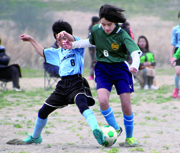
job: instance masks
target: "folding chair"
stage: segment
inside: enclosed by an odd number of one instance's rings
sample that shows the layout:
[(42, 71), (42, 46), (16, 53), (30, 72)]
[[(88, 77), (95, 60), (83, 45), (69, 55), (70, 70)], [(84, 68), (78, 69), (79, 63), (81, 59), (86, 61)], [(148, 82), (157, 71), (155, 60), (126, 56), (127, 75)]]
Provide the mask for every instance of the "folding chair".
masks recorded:
[(56, 83), (57, 83), (60, 78), (59, 73), (58, 75), (59, 67), (57, 66), (55, 66), (44, 62), (44, 90), (48, 90), (48, 89), (52, 88), (52, 86)]
[(58, 81), (60, 78), (60, 76), (54, 76), (51, 74), (49, 74), (45, 69), (44, 72), (44, 90), (48, 90), (48, 89), (52, 88), (53, 85), (57, 82), (58, 82)]
[(7, 83), (13, 81), (9, 79), (4, 79), (0, 78), (0, 89), (3, 90), (7, 90)]

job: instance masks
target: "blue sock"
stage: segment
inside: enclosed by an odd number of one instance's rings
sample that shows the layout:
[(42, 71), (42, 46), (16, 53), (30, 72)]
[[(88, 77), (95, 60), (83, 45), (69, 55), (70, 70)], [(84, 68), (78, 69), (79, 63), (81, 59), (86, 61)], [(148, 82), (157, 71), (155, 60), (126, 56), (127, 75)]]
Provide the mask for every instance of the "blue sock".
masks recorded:
[(104, 111), (100, 110), (103, 115), (105, 118), (107, 122), (110, 126), (114, 127), (115, 130), (118, 130), (119, 128), (118, 124), (115, 119), (114, 114), (110, 106), (109, 107), (108, 109)]
[(124, 118), (124, 122), (126, 134), (126, 138), (130, 138), (133, 137), (133, 133), (134, 123), (133, 125), (134, 119), (134, 114), (133, 112), (131, 116), (125, 116), (123, 113)]
[(94, 129), (100, 129), (97, 122), (96, 118), (92, 110), (90, 109), (86, 109), (83, 113), (82, 115), (84, 116), (87, 122), (91, 128), (92, 132)]
[(179, 89), (179, 82), (180, 76), (176, 76), (176, 74), (174, 80), (175, 78), (175, 88)]
[(37, 117), (34, 129), (32, 136), (34, 138), (39, 138), (41, 134), (42, 130), (45, 126), (47, 122), (47, 119), (42, 119), (38, 117)]

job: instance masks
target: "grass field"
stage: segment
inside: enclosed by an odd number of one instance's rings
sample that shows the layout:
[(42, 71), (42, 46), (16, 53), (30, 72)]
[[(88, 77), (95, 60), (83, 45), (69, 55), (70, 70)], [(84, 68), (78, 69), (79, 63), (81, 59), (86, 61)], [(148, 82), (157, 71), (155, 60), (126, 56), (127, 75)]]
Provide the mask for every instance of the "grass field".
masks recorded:
[[(135, 114), (135, 123), (134, 136), (142, 146), (133, 148), (119, 147), (119, 143), (123, 142), (125, 138), (125, 132), (121, 135), (116, 144), (109, 148), (103, 148), (95, 141), (91, 131), (84, 118), (80, 115), (76, 106), (72, 105), (54, 112), (49, 116), (48, 122), (42, 133), (43, 141), (41, 145), (9, 145), (5, 143), (13, 138), (22, 139), (26, 137), (25, 132), (33, 133), (32, 132), (37, 114), (37, 112), (47, 98), (53, 90), (44, 91), (43, 86), (33, 86), (33, 82), (27, 89), (23, 89), (23, 84), (21, 84), (23, 91), (19, 92), (11, 91), (11, 88), (7, 91), (0, 91), (0, 99), (1, 103), (0, 108), (0, 152), (5, 153), (47, 153), (51, 152), (68, 153), (66, 152), (77, 153), (124, 153), (135, 152), (158, 153), (174, 153), (178, 152), (180, 147), (179, 134), (180, 127), (178, 123), (180, 121), (177, 117), (179, 114), (179, 100), (173, 99), (171, 95), (174, 87), (172, 80), (173, 78), (172, 74), (174, 70), (172, 69), (157, 69), (156, 74), (157, 80), (160, 85), (158, 90), (147, 90), (137, 89), (138, 83), (134, 83), (135, 91), (131, 96), (132, 107)], [(123, 120), (120, 101), (116, 94), (116, 92), (113, 88), (110, 98), (110, 104), (113, 109), (114, 113), (119, 124), (124, 130)], [(22, 73), (25, 78), (22, 79), (26, 80), (27, 79), (32, 80), (34, 79), (43, 80), (43, 71), (23, 69)], [(99, 107), (96, 90), (95, 91), (92, 85), (92, 94), (96, 101), (95, 106), (91, 107), (96, 116), (100, 126), (106, 125), (106, 122), (103, 118), (99, 110)], [(85, 69), (83, 76), (88, 77), (88, 70)]]
[[(22, 69), (22, 78), (21, 82), (22, 92), (16, 92), (11, 90), (11, 84), (8, 84), (8, 91), (0, 91), (0, 148), (0, 152), (5, 153), (68, 153), (117, 153), (136, 152), (159, 153), (175, 153), (179, 152), (180, 143), (179, 139), (180, 121), (178, 117), (180, 112), (179, 99), (172, 99), (172, 92), (174, 87), (173, 76), (175, 70), (168, 65), (171, 34), (173, 26), (178, 25), (177, 12), (179, 11), (180, 1), (176, 0), (150, 0), (146, 1), (142, 0), (110, 0), (94, 0), (90, 1), (84, 0), (38, 0), (34, 1), (24, 0), (0, 0), (1, 7), (0, 12), (0, 25), (1, 29), (0, 36), (8, 54), (11, 56), (11, 63), (19, 63)], [(43, 84), (43, 75), (42, 64), (44, 60), (34, 50), (30, 44), (20, 42), (19, 35), (25, 33), (33, 35), (39, 43), (46, 47), (51, 46), (54, 41), (51, 30), (51, 24), (58, 19), (61, 18), (70, 22), (76, 35), (82, 38), (87, 38), (87, 31), (92, 15), (98, 15), (98, 9), (103, 3), (108, 3), (122, 7), (126, 10), (125, 14), (132, 27), (135, 37), (135, 41), (137, 41), (138, 36), (142, 34), (147, 36), (150, 44), (150, 50), (154, 52), (157, 63), (156, 74), (159, 85), (159, 90), (151, 90), (145, 91), (137, 88), (138, 84), (134, 83), (135, 91), (132, 95), (132, 105), (135, 116), (135, 123), (134, 136), (142, 146), (135, 148), (129, 148), (119, 147), (119, 143), (124, 141), (125, 137), (125, 133), (118, 139), (117, 143), (110, 148), (103, 148), (97, 144), (88, 125), (85, 120), (79, 113), (76, 106), (72, 105), (54, 112), (49, 117), (48, 123), (42, 133), (43, 141), (42, 145), (7, 145), (6, 142), (14, 138), (23, 139), (26, 137), (25, 132), (32, 133), (38, 110), (53, 90), (44, 91)], [(113, 88), (110, 99), (110, 103), (119, 124), (124, 128), (120, 101), (116, 94), (116, 92)], [(91, 108), (94, 112), (98, 120), (99, 126), (106, 125), (105, 121), (100, 113), (96, 90), (94, 90), (94, 82), (91, 82), (92, 92), (97, 104)], [(85, 63), (86, 68), (83, 75), (87, 78), (89, 73), (88, 66), (88, 55), (86, 52)]]

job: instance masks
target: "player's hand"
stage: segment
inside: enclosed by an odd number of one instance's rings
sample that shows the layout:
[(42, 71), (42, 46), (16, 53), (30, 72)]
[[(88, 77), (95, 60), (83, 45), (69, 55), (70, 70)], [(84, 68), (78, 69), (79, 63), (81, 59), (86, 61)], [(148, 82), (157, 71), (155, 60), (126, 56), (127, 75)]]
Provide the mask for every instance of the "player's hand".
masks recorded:
[(22, 34), (21, 36), (20, 34), (20, 39), (24, 41), (29, 41), (33, 38), (32, 37), (26, 34)]
[(137, 73), (138, 72), (136, 68), (134, 67), (130, 67), (130, 72), (133, 73)]
[(171, 66), (174, 67), (175, 66), (174, 63), (176, 60), (176, 59), (177, 58), (173, 57), (170, 62)]
[(58, 33), (57, 40), (59, 40), (63, 38), (66, 34), (66, 31), (61, 31), (63, 32)]
[(66, 49), (72, 49), (72, 42), (68, 40), (66, 41), (64, 41), (63, 44), (63, 48)]
[(152, 64), (149, 62), (144, 62), (143, 65), (146, 66), (150, 66)]

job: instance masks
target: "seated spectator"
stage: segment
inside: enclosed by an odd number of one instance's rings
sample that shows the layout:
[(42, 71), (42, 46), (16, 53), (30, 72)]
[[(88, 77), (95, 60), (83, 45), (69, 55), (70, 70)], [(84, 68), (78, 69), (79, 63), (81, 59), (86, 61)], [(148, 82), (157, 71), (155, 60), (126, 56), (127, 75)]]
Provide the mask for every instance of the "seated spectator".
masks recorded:
[(154, 58), (154, 54), (151, 52), (150, 52), (149, 48), (149, 44), (147, 38), (145, 36), (141, 36), (138, 38), (138, 42), (137, 44), (141, 50), (143, 54), (141, 55), (140, 60), (140, 65), (139, 70), (136, 77), (140, 84), (143, 89), (152, 89), (157, 90), (158, 88), (158, 87), (153, 85), (153, 83), (155, 75), (155, 67), (156, 63)]
[(10, 58), (5, 52), (5, 47), (3, 46), (1, 46), (1, 38), (0, 41), (0, 79), (3, 79), (12, 80), (13, 86), (13, 90), (17, 91), (21, 91), (19, 84), (19, 78), (21, 77), (21, 73), (19, 65), (17, 64), (10, 65), (8, 66), (10, 59)]

